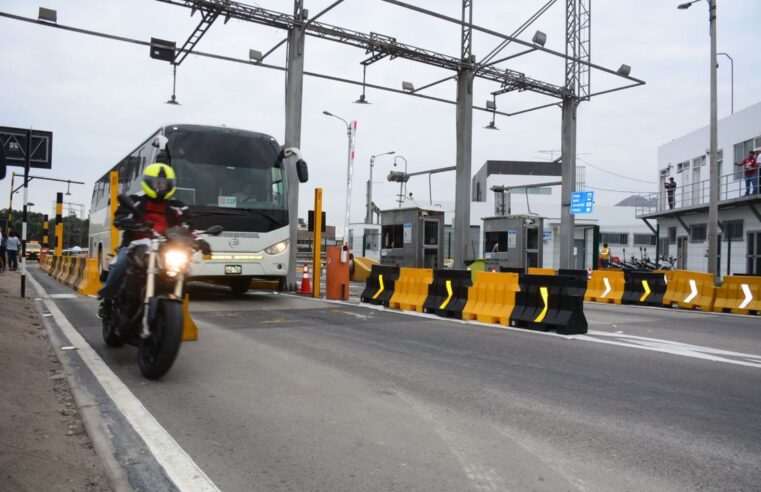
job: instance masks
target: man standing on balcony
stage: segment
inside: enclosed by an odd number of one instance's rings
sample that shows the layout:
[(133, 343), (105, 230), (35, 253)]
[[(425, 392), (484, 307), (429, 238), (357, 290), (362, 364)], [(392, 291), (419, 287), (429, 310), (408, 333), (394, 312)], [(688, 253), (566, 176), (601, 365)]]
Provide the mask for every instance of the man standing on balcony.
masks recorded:
[(758, 178), (757, 176), (759, 167), (757, 164), (757, 155), (761, 155), (759, 149), (749, 152), (747, 157), (740, 163), (735, 164), (738, 166), (743, 166), (744, 171), (745, 185), (746, 190), (745, 192), (745, 196), (759, 192), (758, 191)]
[(754, 193), (761, 193), (760, 187), (761, 183), (759, 182), (761, 178), (759, 175), (761, 172), (761, 146), (754, 149), (756, 156), (753, 182), (754, 188)]
[(667, 194), (669, 209), (673, 209), (675, 205), (675, 195), (676, 183), (673, 177), (670, 177), (668, 182), (664, 182), (664, 186), (667, 191)]

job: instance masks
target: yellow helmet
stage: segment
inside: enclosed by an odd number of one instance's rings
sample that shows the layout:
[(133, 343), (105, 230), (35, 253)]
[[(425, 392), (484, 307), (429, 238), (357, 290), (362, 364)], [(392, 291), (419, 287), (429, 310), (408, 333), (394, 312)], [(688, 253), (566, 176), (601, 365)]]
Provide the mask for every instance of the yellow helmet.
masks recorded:
[(147, 166), (144, 170), (141, 185), (147, 196), (154, 199), (168, 199), (172, 197), (176, 191), (175, 184), (175, 172), (171, 167), (163, 163), (155, 163)]

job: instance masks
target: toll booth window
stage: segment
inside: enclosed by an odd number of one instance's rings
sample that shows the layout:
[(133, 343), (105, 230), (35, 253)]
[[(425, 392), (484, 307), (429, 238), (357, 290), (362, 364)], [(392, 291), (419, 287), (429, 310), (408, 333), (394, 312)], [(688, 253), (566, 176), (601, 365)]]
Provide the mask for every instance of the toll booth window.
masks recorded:
[(365, 235), (364, 238), (365, 242), (365, 246), (367, 250), (376, 251), (380, 248), (378, 248), (379, 234), (375, 231), (365, 231)]
[(502, 231), (500, 232), (485, 232), (484, 237), (485, 253), (498, 252), (507, 252), (507, 231)]
[(424, 246), (438, 246), (439, 240), (439, 226), (438, 222), (430, 221), (424, 221)]
[(531, 228), (526, 229), (527, 237), (527, 249), (531, 250), (538, 249), (538, 229)]
[(382, 226), (383, 249), (403, 248), (403, 226), (400, 224), (396, 225), (386, 225)]

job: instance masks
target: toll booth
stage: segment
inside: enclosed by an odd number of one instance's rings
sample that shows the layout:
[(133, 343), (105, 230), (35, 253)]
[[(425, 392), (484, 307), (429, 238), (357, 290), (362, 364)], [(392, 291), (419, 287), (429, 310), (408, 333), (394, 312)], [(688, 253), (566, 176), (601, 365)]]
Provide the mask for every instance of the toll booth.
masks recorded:
[(444, 213), (440, 208), (411, 207), (390, 209), (380, 212), (381, 220), (381, 253), (380, 262), (384, 265), (394, 265), (402, 267), (431, 268), (441, 268), (443, 264), (444, 226)]
[(543, 259), (543, 230), (544, 218), (533, 215), (508, 215), (483, 218), (483, 238), (485, 265), (487, 271), (500, 271), (500, 269), (525, 270), (530, 267), (542, 267)]

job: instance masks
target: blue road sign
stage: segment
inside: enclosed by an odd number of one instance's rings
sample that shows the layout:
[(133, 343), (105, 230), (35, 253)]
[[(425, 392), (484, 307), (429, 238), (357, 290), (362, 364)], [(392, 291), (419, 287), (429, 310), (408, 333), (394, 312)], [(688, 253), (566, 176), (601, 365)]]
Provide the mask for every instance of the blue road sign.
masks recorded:
[(583, 192), (572, 192), (571, 214), (589, 214), (593, 212), (594, 192), (590, 191)]

